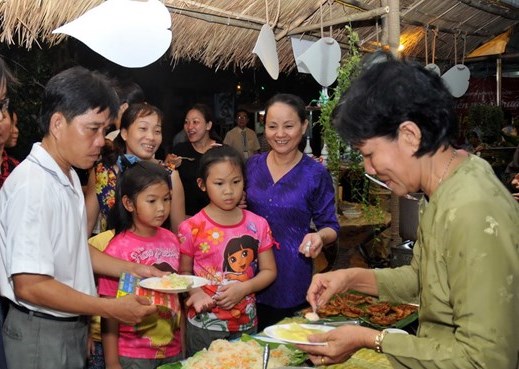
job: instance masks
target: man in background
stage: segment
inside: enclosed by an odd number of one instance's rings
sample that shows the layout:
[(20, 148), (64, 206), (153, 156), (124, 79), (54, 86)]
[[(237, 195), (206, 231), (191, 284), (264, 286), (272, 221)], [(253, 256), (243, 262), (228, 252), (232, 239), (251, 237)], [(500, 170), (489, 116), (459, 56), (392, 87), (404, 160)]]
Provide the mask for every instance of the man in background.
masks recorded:
[(248, 112), (244, 110), (238, 110), (235, 116), (236, 127), (235, 127), (228, 132), (225, 137), (223, 143), (233, 147), (234, 148), (243, 155), (244, 159), (247, 160), (251, 156), (259, 151), (260, 147), (256, 133), (251, 129), (247, 127), (249, 120)]

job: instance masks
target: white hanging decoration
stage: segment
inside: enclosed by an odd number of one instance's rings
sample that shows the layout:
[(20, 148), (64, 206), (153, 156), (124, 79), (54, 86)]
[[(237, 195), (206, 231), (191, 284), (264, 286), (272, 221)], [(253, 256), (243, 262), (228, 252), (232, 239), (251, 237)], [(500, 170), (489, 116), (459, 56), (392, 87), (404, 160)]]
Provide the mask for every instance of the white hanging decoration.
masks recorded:
[(298, 38), (300, 37), (291, 37), (291, 44), (293, 52), (294, 59), (296, 62), (297, 69), (299, 73), (303, 73), (310, 74), (310, 72), (302, 62), (298, 61), (299, 57), (305, 53), (316, 41), (311, 41)]
[(453, 97), (457, 98), (463, 96), (467, 90), (469, 86), (470, 74), (470, 70), (466, 65), (462, 64), (457, 64), (452, 67), (447, 71), (441, 77)]
[(277, 80), (279, 75), (279, 64), (278, 55), (276, 47), (276, 41), (272, 30), (267, 23), (262, 27), (254, 48), (252, 52), (258, 55), (263, 65), (271, 77), (275, 80)]
[(254, 53), (259, 57), (262, 63), (269, 74), (274, 80), (277, 80), (279, 73), (279, 62), (277, 50), (277, 46), (273, 30), (271, 29), (278, 23), (281, 6), (281, 0), (278, 0), (278, 8), (276, 17), (271, 28), (270, 26), (269, 17), (268, 0), (265, 0), (266, 24), (263, 25), (258, 36), (256, 43), (252, 51)]
[(310, 157), (313, 157), (313, 152), (312, 148), (310, 144), (310, 138), (311, 137), (307, 136), (306, 141), (306, 145), (304, 151), (305, 154)]
[(334, 83), (338, 75), (338, 69), (340, 64), (341, 52), (340, 46), (336, 40), (330, 37), (323, 37), (308, 48), (296, 61), (297, 64), (301, 64), (302, 67), (309, 71), (315, 80), (322, 86), (327, 87)]
[(468, 90), (470, 77), (470, 71), (468, 67), (464, 65), (465, 51), (465, 47), (466, 37), (464, 37), (464, 47), (462, 60), (461, 64), (458, 64), (457, 59), (457, 40), (458, 32), (454, 36), (454, 64), (456, 64), (441, 76), (444, 83), (447, 87), (453, 97), (458, 98), (464, 95), (467, 90)]
[(52, 33), (63, 33), (78, 39), (93, 50), (109, 60), (122, 66), (131, 68), (147, 66), (161, 57), (167, 50), (171, 44), (172, 35), (171, 28), (171, 15), (161, 0), (138, 1), (128, 0), (108, 0), (88, 11), (76, 19), (56, 29)]

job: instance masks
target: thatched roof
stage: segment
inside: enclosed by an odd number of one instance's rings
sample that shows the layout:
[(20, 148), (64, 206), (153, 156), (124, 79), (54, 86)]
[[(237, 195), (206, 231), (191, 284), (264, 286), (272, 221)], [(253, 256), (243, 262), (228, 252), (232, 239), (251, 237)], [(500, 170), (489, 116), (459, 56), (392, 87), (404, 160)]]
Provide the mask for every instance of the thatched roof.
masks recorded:
[[(324, 36), (329, 36), (331, 23), (333, 36), (342, 46), (346, 45), (345, 25), (349, 24), (359, 33), (363, 50), (373, 50), (386, 41), (383, 24), (387, 24), (387, 0), (277, 0), (254, 1), (248, 0), (163, 0), (171, 13), (173, 37), (169, 52), (173, 63), (180, 60), (195, 60), (214, 68), (246, 68), (260, 65), (257, 56), (251, 53), (262, 25), (269, 21), (269, 25), (274, 25), (281, 71), (286, 72), (296, 68), (289, 36), (299, 37), (317, 40), (324, 31)], [(519, 9), (509, 6), (498, 0), (400, 0), (401, 43), (405, 46), (404, 55), (414, 56), (432, 61), (433, 53), (437, 60), (451, 61), (458, 60), (485, 42), (516, 25), (519, 20)], [(89, 9), (101, 4), (102, 0), (5, 0), (0, 3), (0, 42), (30, 47), (43, 47), (61, 42), (65, 36), (51, 34), (52, 30), (76, 18)], [(321, 32), (321, 24), (326, 25)]]

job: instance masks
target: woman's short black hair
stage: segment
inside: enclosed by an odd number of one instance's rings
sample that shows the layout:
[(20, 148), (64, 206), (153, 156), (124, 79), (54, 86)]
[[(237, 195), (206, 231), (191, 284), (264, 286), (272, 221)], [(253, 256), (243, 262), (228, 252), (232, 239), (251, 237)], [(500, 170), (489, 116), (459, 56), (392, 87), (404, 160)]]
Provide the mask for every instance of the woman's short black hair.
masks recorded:
[(304, 102), (300, 97), (296, 95), (283, 93), (280, 93), (273, 96), (266, 102), (265, 109), (265, 117), (267, 117), (268, 111), (271, 106), (276, 103), (282, 103), (292, 107), (297, 114), (300, 119), (301, 123), (303, 124), (307, 118), (306, 112), (306, 108)]
[(334, 113), (334, 123), (340, 135), (347, 141), (356, 146), (361, 145), (365, 140), (376, 137), (397, 138), (400, 124), (406, 121), (413, 121), (421, 129), (421, 138), (420, 145), (415, 155), (420, 157), (426, 154), (432, 154), (442, 147), (454, 143), (457, 132), (457, 120), (454, 99), (440, 77), (422, 66), (411, 62), (403, 61), (398, 61), (388, 57), (383, 61), (375, 63), (365, 68), (359, 77), (353, 81), (350, 87), (342, 97)]

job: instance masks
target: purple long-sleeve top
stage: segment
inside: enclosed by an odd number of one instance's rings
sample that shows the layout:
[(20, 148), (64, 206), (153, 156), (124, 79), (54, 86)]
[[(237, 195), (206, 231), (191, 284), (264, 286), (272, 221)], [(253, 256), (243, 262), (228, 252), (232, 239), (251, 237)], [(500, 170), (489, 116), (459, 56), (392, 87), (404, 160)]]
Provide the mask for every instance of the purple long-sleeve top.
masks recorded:
[(298, 252), (298, 248), (306, 234), (311, 231), (312, 220), (318, 230), (329, 227), (338, 232), (339, 226), (336, 215), (334, 190), (331, 177), (325, 167), (305, 155), (296, 166), (275, 183), (274, 183), (266, 162), (268, 153), (251, 156), (247, 162), (247, 184), (246, 188), (248, 208), (255, 213), (267, 219), (272, 230), (274, 238), (279, 244), (279, 248), (273, 248), (277, 265), (278, 275), (273, 284), (257, 294), (257, 301), (276, 308), (292, 308), (304, 303), (307, 290), (310, 284), (312, 275), (312, 259)]

